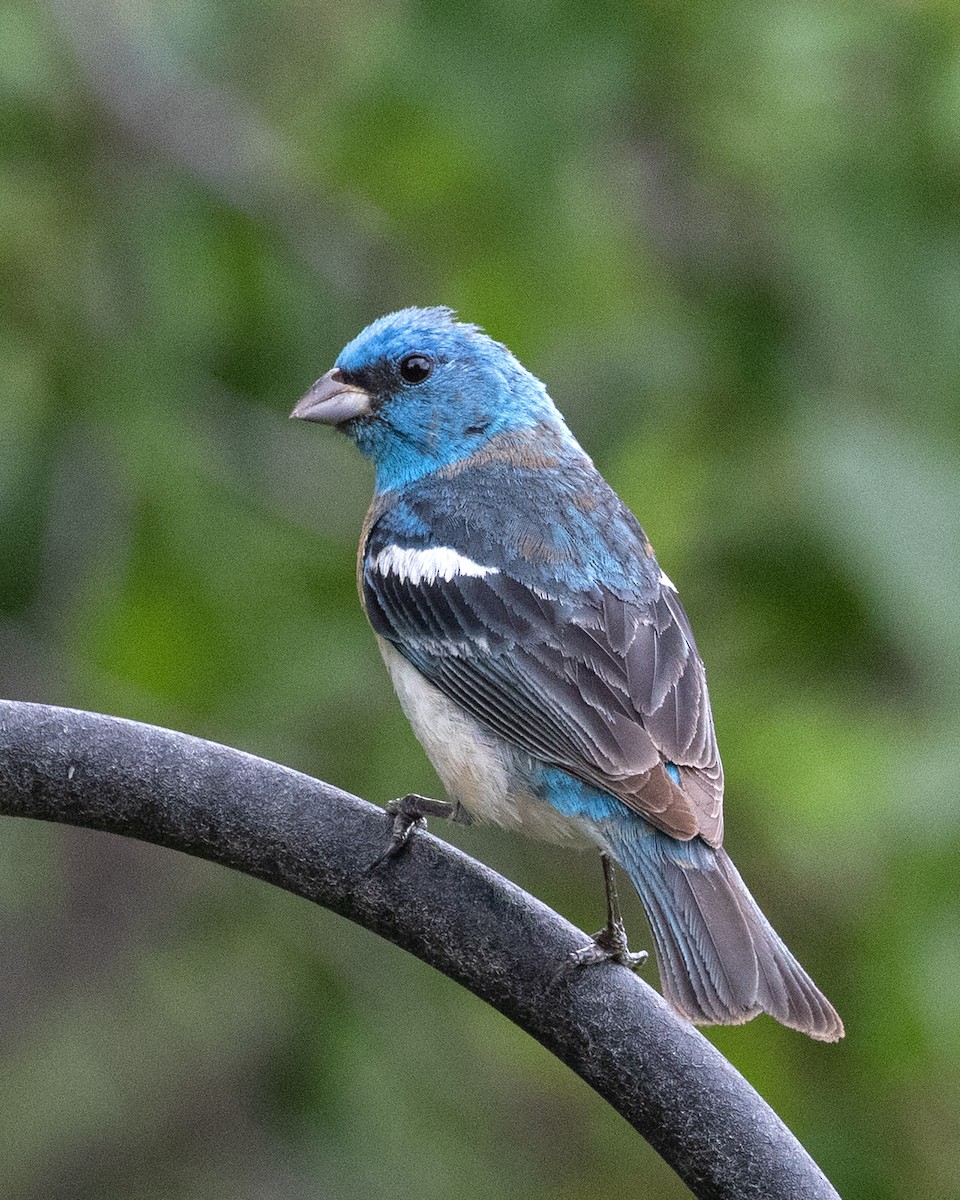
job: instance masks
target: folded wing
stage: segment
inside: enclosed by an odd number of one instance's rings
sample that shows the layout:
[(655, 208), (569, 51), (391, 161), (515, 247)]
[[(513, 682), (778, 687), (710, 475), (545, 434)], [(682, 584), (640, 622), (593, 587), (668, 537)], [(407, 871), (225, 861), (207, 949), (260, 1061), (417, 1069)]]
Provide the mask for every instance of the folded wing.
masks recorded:
[(722, 841), (722, 776), (703, 667), (684, 611), (673, 587), (664, 575), (649, 597), (627, 599), (599, 586), (577, 593), (525, 583), (500, 569), (475, 563), (449, 548), (421, 550), (379, 545), (375, 536), (367, 544), (361, 579), (367, 613), (376, 631), (398, 649), (427, 679), (484, 725), (538, 759), (608, 791), (670, 835), (684, 839), (698, 834), (714, 846)]

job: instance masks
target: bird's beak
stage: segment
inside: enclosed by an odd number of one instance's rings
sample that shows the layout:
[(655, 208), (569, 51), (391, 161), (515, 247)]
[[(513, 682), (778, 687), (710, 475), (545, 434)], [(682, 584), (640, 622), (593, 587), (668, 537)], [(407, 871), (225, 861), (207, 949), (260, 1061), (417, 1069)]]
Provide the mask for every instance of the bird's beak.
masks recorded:
[(372, 411), (371, 396), (367, 391), (344, 381), (338, 369), (334, 368), (323, 375), (299, 401), (291, 413), (291, 419), (301, 419), (325, 424), (338, 425), (360, 416), (367, 415)]

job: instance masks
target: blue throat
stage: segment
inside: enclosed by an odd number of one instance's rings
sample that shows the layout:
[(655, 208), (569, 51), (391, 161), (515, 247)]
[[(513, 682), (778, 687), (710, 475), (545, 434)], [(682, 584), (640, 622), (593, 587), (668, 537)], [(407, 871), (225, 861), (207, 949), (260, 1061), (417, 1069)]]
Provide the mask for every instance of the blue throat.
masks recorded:
[(466, 445), (461, 441), (438, 445), (429, 449), (417, 444), (398, 430), (384, 425), (381, 419), (373, 422), (361, 422), (350, 432), (360, 453), (373, 461), (375, 467), (376, 489), (378, 493), (399, 489), (421, 478), (462, 459), (481, 446), (480, 440), (474, 445)]
[(499, 435), (515, 435), (519, 440), (539, 423), (535, 415), (523, 421), (513, 415), (488, 422), (480, 432), (432, 438), (427, 442), (385, 422), (382, 417), (370, 422), (358, 422), (349, 432), (360, 452), (375, 464), (376, 493), (399, 490), (446, 467), (465, 462), (473, 455), (486, 447)]

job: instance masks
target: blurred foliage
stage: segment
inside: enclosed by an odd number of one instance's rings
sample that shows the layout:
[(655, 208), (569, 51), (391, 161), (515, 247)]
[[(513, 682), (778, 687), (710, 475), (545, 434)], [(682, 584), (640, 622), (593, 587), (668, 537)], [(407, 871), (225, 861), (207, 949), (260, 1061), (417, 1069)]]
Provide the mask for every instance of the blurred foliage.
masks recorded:
[[(438, 786), (397, 707), (354, 595), (353, 556), (371, 478), (344, 440), (285, 421), (293, 402), (370, 318), (409, 303), (449, 303), (505, 341), (540, 375), (603, 470), (642, 519), (689, 608), (708, 667), (728, 777), (728, 844), (768, 915), (844, 1014), (849, 1037), (837, 1048), (817, 1046), (766, 1021), (709, 1034), (793, 1127), (848, 1200), (960, 1195), (960, 422), (960, 15), (951, 3), (657, 0), (634, 3), (245, 0), (166, 5), (154, 0), (3, 0), (0, 16), (0, 678), (3, 695), (97, 709), (173, 726), (263, 753), (376, 799)], [(505, 1021), (420, 964), (328, 914), (201, 863), (110, 837), (4, 821), (0, 856), (0, 1198), (368, 1197), (685, 1195), (667, 1168), (599, 1099)], [(602, 906), (596, 862), (488, 830), (440, 830), (591, 929)]]

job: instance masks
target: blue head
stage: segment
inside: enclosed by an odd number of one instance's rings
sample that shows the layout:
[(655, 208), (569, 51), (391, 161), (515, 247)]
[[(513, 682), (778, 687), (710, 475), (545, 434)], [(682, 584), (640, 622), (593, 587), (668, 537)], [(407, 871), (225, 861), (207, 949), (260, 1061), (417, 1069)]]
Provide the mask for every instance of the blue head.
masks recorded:
[(349, 435), (376, 466), (378, 490), (395, 488), (462, 459), (486, 445), (493, 437), (545, 424), (575, 445), (542, 383), (524, 369), (507, 348), (484, 334), (477, 326), (456, 321), (450, 308), (407, 308), (374, 321), (342, 350), (333, 369), (321, 378), (295, 408), (292, 416), (334, 425)]

